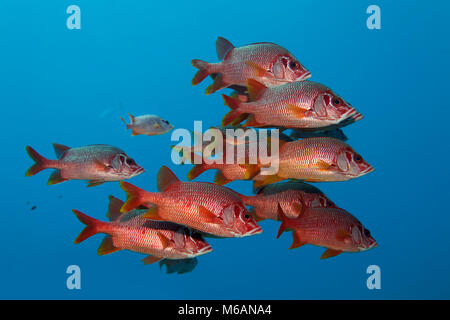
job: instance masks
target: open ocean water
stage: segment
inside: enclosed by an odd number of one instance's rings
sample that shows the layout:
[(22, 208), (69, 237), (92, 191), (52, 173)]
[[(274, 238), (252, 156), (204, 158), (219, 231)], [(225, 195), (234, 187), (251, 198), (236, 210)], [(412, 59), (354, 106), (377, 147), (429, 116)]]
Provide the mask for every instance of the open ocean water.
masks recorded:
[[(0, 3), (0, 102), (2, 114), (2, 180), (0, 299), (340, 299), (450, 299), (450, 216), (446, 202), (449, 198), (449, 76), (449, 2), (445, 1), (214, 1), (41, 1), (5, 0)], [(210, 78), (194, 88), (190, 82), (196, 71), (189, 62), (194, 58), (216, 62), (215, 41), (218, 36), (225, 37), (237, 46), (263, 41), (274, 42), (288, 49), (312, 72), (312, 80), (328, 85), (364, 115), (363, 120), (344, 128), (348, 141), (376, 169), (371, 174), (350, 181), (318, 184), (328, 197), (357, 217), (371, 231), (380, 247), (355, 254), (344, 253), (332, 259), (318, 259), (325, 249), (311, 246), (288, 250), (292, 240), (288, 234), (276, 239), (279, 224), (273, 221), (262, 221), (263, 234), (239, 239), (208, 239), (215, 251), (198, 258), (199, 263), (193, 272), (181, 275), (167, 274), (156, 265), (146, 266), (140, 261), (145, 255), (123, 251), (99, 257), (96, 252), (103, 236), (97, 235), (76, 246), (73, 242), (83, 227), (72, 212), (74, 208), (104, 221), (109, 194), (124, 199), (125, 195), (116, 182), (87, 189), (83, 181), (71, 181), (47, 187), (49, 169), (29, 178), (23, 175), (32, 162), (24, 150), (29, 144), (45, 157), (54, 158), (53, 141), (73, 147), (99, 143), (110, 144), (123, 149), (146, 169), (145, 173), (128, 181), (150, 191), (156, 191), (156, 174), (161, 165), (167, 165), (184, 181), (190, 166), (175, 166), (170, 158), (171, 133), (158, 136), (130, 136), (120, 119), (128, 114), (157, 114), (179, 128), (193, 129), (193, 120), (202, 120), (204, 129), (219, 123), (227, 111), (219, 92), (206, 97), (204, 90)], [(381, 30), (368, 30), (366, 8), (373, 3), (381, 8)], [(78, 265), (81, 271), (81, 290), (69, 290), (66, 285), (69, 265)], [(69, 30), (66, 25), (69, 5), (77, 5), (81, 10), (81, 29)], [(380, 266), (382, 288), (369, 290), (367, 268), (372, 265)], [(237, 181), (227, 185), (240, 193), (251, 194), (251, 182)], [(195, 181), (213, 181), (213, 171), (199, 176)]]

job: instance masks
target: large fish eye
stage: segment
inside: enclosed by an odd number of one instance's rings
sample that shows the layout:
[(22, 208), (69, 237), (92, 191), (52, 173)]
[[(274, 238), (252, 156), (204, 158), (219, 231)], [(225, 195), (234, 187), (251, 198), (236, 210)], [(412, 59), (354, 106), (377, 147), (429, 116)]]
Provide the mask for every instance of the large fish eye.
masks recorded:
[(333, 104), (337, 106), (339, 106), (341, 104), (341, 100), (337, 98), (334, 98), (333, 100)]
[(364, 234), (366, 237), (370, 237), (371, 235), (370, 231), (368, 229), (364, 229)]
[(362, 157), (358, 154), (356, 154), (354, 158), (354, 159), (357, 163), (361, 163), (362, 161)]
[(250, 215), (248, 214), (244, 214), (244, 218), (245, 220), (249, 220), (250, 219)]
[(291, 61), (289, 65), (292, 70), (298, 69), (299, 67), (299, 63), (295, 61)]
[(126, 162), (128, 165), (132, 165), (136, 163), (135, 162), (133, 159), (129, 158), (126, 160)]
[(168, 124), (170, 123), (166, 120), (162, 120), (163, 123)]

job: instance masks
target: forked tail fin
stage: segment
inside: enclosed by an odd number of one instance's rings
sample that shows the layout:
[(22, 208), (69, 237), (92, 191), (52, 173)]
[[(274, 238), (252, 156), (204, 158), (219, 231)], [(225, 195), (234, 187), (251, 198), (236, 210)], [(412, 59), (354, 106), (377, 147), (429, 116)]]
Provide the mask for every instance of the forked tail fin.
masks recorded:
[(31, 159), (35, 161), (35, 164), (31, 166), (28, 170), (25, 175), (28, 176), (32, 176), (43, 170), (50, 167), (48, 165), (49, 160), (42, 156), (29, 146), (28, 147), (27, 145), (26, 150)]

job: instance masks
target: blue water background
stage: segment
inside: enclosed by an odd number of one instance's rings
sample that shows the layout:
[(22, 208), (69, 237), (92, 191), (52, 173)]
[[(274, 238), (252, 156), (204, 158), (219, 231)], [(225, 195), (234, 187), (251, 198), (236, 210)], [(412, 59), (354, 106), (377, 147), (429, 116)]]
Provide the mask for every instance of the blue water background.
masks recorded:
[[(449, 96), (449, 52), (448, 1), (178, 1), (5, 1), (0, 3), (0, 102), (2, 114), (2, 178), (0, 298), (133, 299), (357, 299), (450, 298), (449, 211), (446, 202), (449, 198)], [(128, 114), (158, 114), (180, 128), (193, 129), (193, 120), (202, 120), (205, 128), (219, 124), (227, 109), (218, 93), (207, 97), (203, 93), (209, 79), (193, 88), (190, 81), (195, 72), (189, 61), (194, 58), (216, 62), (215, 43), (216, 36), (224, 36), (237, 46), (260, 41), (275, 42), (289, 49), (312, 73), (312, 79), (328, 85), (358, 109), (366, 118), (344, 129), (350, 145), (377, 169), (373, 173), (353, 181), (321, 184), (320, 188), (333, 200), (361, 220), (379, 242), (379, 248), (358, 254), (345, 254), (326, 260), (319, 259), (324, 249), (311, 246), (290, 250), (291, 237), (287, 234), (276, 240), (277, 222), (261, 222), (264, 234), (240, 239), (212, 239), (213, 253), (200, 257), (196, 271), (185, 275), (166, 275), (157, 265), (145, 266), (139, 261), (144, 255), (123, 251), (98, 258), (96, 251), (103, 236), (97, 235), (78, 245), (72, 243), (83, 227), (70, 210), (74, 208), (104, 220), (109, 194), (124, 198), (124, 193), (115, 182), (87, 189), (84, 182), (72, 181), (48, 187), (49, 169), (29, 179), (23, 175), (32, 162), (24, 150), (28, 144), (47, 157), (54, 158), (52, 142), (73, 146), (104, 143), (121, 147), (146, 169), (146, 173), (129, 181), (148, 190), (156, 190), (156, 173), (161, 165), (167, 165), (183, 180), (190, 166), (176, 167), (170, 160), (170, 135), (131, 137), (118, 117)], [(382, 12), (382, 30), (367, 30), (365, 9), (371, 4), (380, 5)], [(82, 289), (70, 291), (66, 287), (66, 267), (79, 264), (82, 272)], [(66, 9), (71, 3), (81, 6), (82, 30), (68, 30)], [(368, 290), (366, 268), (373, 264), (381, 267), (382, 290)], [(234, 181), (229, 186), (242, 193), (251, 194), (251, 183)], [(118, 107), (121, 102), (124, 107), (102, 118), (98, 115)], [(209, 171), (197, 180), (211, 181), (214, 173)]]

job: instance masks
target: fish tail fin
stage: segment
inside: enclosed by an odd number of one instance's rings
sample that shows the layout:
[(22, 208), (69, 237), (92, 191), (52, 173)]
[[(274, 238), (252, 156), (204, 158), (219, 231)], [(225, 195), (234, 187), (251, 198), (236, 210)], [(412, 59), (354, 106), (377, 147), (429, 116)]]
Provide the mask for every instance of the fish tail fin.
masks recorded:
[(99, 227), (101, 226), (102, 222), (83, 213), (79, 211), (74, 209), (75, 210), (72, 210), (77, 217), (82, 223), (86, 225), (86, 226), (78, 236), (73, 243), (77, 244), (98, 233), (101, 232)]
[(191, 64), (196, 68), (200, 70), (197, 72), (192, 80), (192, 85), (196, 85), (203, 81), (210, 73), (209, 72), (209, 66), (210, 64), (204, 61), (196, 59), (192, 59)]
[(288, 227), (288, 219), (282, 210), (280, 204), (278, 204), (278, 208), (277, 211), (278, 217), (282, 222), (278, 231), (277, 238), (278, 239), (281, 235)]
[(194, 179), (208, 169), (202, 164), (196, 164), (198, 165), (194, 165), (194, 167), (192, 167), (188, 173), (188, 176), (187, 176), (189, 180), (193, 180)]
[(243, 113), (240, 109), (240, 100), (236, 98), (231, 97), (224, 95), (222, 95), (223, 98), (225, 103), (231, 110), (230, 112), (226, 114), (222, 120), (222, 126), (226, 126), (230, 124)]
[(26, 150), (31, 159), (35, 161), (35, 165), (34, 163), (28, 170), (25, 175), (28, 176), (32, 176), (43, 170), (50, 167), (48, 166), (49, 160), (42, 156), (29, 146), (28, 147), (27, 145)]
[(120, 184), (121, 188), (126, 192), (127, 198), (126, 202), (123, 205), (120, 211), (123, 212), (128, 212), (146, 203), (145, 199), (144, 201), (143, 193), (146, 193), (146, 191), (135, 186), (127, 182), (122, 181)]
[(126, 129), (130, 129), (131, 126), (130, 125), (129, 123), (128, 125), (123, 117), (120, 117), (120, 118), (124, 123), (126, 125)]

